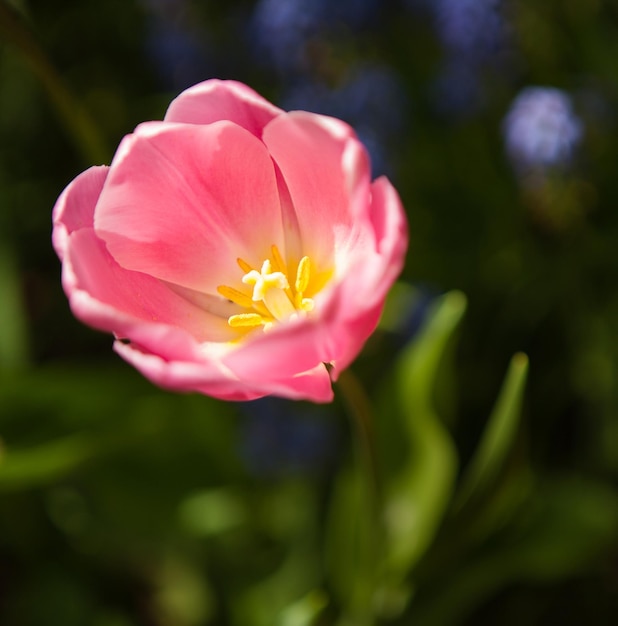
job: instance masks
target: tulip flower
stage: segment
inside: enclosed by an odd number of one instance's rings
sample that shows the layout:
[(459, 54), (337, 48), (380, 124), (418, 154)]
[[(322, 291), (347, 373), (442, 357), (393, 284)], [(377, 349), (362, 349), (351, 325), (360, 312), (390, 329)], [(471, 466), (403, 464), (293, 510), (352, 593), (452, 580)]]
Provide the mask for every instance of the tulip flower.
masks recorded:
[(189, 88), (171, 103), (163, 121), (144, 122), (122, 140), (110, 165), (91, 167), (72, 181), (60, 196), (53, 211), (53, 244), (62, 262), (62, 283), (74, 315), (87, 324), (115, 335), (114, 350), (157, 385), (177, 391), (195, 391), (227, 400), (245, 400), (270, 395), (324, 402), (332, 400), (332, 381), (357, 355), (378, 322), (387, 291), (401, 271), (407, 244), (406, 221), (398, 193), (384, 176), (371, 183), (368, 154), (351, 128), (337, 119), (301, 111), (283, 112), (241, 82), (210, 80)]

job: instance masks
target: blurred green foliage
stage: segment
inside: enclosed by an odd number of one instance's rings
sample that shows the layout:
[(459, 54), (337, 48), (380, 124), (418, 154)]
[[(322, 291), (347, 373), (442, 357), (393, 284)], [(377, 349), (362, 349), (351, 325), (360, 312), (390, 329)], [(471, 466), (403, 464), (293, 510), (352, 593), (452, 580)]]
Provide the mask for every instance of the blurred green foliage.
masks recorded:
[[(385, 144), (391, 177), (401, 193), (410, 221), (411, 247), (401, 283), (392, 293), (382, 324), (353, 368), (373, 407), (379, 493), (371, 490), (340, 398), (327, 418), (336, 423), (335, 460), (273, 474), (258, 473), (243, 453), (247, 407), (157, 390), (112, 354), (110, 338), (81, 326), (71, 315), (60, 286), (60, 268), (50, 244), (51, 208), (65, 185), (90, 164), (109, 161), (120, 138), (141, 121), (161, 118), (184, 73), (164, 73), (151, 45), (167, 41), (162, 58), (175, 56), (174, 42), (198, 41), (192, 74), (243, 80), (274, 101), (282, 100), (294, 79), (260, 61), (247, 35), (257, 2), (136, 1), (91, 2), (0, 1), (0, 624), (8, 626), (197, 626), (201, 625), (270, 626), (401, 624), (612, 624), (618, 611), (618, 210), (616, 115), (618, 104), (618, 3), (612, 0), (513, 0), (505, 3), (510, 41), (507, 69), (481, 66), (482, 106), (464, 113), (438, 107), (433, 86), (445, 54), (423, 0), (380, 2), (377, 17), (357, 30), (342, 19), (328, 37), (311, 40), (312, 76), (332, 86), (360, 63), (382, 64), (398, 74), (406, 99), (402, 101), (404, 123)], [(576, 163), (531, 187), (515, 173), (505, 154), (501, 125), (514, 96), (527, 85), (550, 85), (569, 91), (586, 130)], [(153, 29), (154, 7), (183, 5), (168, 21), (175, 39)], [(289, 420), (309, 407), (289, 404)], [(363, 398), (351, 404), (363, 412)]]

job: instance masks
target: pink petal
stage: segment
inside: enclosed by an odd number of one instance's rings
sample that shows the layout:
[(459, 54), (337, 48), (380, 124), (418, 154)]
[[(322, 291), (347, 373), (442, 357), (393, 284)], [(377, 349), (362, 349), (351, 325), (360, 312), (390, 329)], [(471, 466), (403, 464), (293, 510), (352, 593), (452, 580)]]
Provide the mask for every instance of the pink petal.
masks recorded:
[(135, 346), (116, 342), (114, 346), (115, 351), (157, 385), (177, 391), (195, 391), (225, 400), (250, 400), (270, 395), (275, 395), (300, 400), (310, 400), (316, 402), (330, 402), (333, 396), (330, 380), (325, 368), (321, 366), (297, 376), (282, 380), (271, 380), (266, 376), (262, 375), (253, 380), (248, 379), (240, 380), (214, 359), (197, 362), (174, 360), (167, 360), (155, 354), (144, 352)]
[(384, 300), (388, 291), (403, 268), (408, 243), (407, 224), (404, 210), (398, 195), (389, 181), (383, 177), (372, 183), (371, 201), (368, 207), (368, 219), (365, 223), (364, 229), (371, 231), (371, 238), (367, 236), (358, 239), (355, 245), (337, 254), (337, 271), (339, 278), (339, 296), (346, 305), (346, 318), (353, 318), (362, 313), (373, 309)]
[(380, 177), (373, 182), (370, 214), (376, 240), (376, 249), (382, 260), (382, 266), (383, 270), (380, 276), (374, 279), (373, 288), (376, 300), (383, 300), (391, 286), (403, 269), (409, 239), (407, 221), (404, 208), (397, 192), (390, 182), (386, 177)]
[(226, 400), (249, 400), (262, 397), (263, 393), (253, 391), (217, 366), (215, 361), (195, 362), (176, 360), (167, 360), (156, 354), (142, 351), (138, 347), (117, 341), (114, 345), (114, 349), (120, 356), (137, 369), (152, 382), (162, 387), (177, 391), (197, 391), (218, 398)]
[(79, 175), (65, 188), (55, 204), (52, 215), (53, 224), (52, 243), (60, 259), (64, 259), (68, 237), (73, 231), (93, 226), (94, 218), (94, 210), (109, 170), (108, 166), (96, 166), (90, 168)]
[(337, 355), (333, 357), (334, 377), (356, 357), (366, 340), (377, 326), (387, 293), (403, 268), (408, 241), (407, 224), (404, 210), (398, 195), (389, 181), (383, 177), (372, 183), (372, 195), (369, 209), (375, 244), (371, 247), (364, 245), (348, 251), (347, 268), (345, 275), (334, 290), (336, 295), (325, 302), (322, 317), (325, 322), (332, 325), (337, 339)]
[(293, 112), (274, 119), (264, 130), (264, 141), (280, 169), (296, 213), (304, 253), (310, 255), (312, 262), (322, 269), (332, 267), (334, 250), (348, 245), (358, 235), (357, 220), (362, 218), (362, 210), (369, 205), (369, 161), (365, 150), (349, 126), (335, 119), (304, 112)]
[(219, 284), (237, 284), (243, 274), (236, 264), (237, 256), (258, 267), (268, 255), (272, 244), (283, 246), (282, 220), (275, 174), (272, 162), (263, 144), (244, 129), (229, 122), (218, 122), (205, 127), (162, 123), (141, 124), (134, 134), (125, 138), (117, 151), (95, 212), (95, 228), (116, 260), (125, 268), (143, 272), (195, 290), (215, 293)]
[(75, 231), (70, 237), (63, 268), (63, 284), (75, 313), (83, 321), (98, 328), (113, 332), (118, 336), (131, 339), (158, 351), (170, 348), (170, 340), (162, 341), (160, 326), (172, 326), (193, 338), (193, 343), (208, 341), (228, 341), (236, 337), (224, 318), (213, 315), (176, 294), (158, 280), (146, 274), (126, 270), (119, 266), (107, 250), (104, 243), (97, 238), (92, 228)]
[(329, 362), (330, 353), (325, 345), (324, 329), (320, 323), (313, 323), (307, 319), (278, 326), (268, 332), (254, 335), (250, 340), (239, 345), (236, 350), (230, 351), (223, 357), (223, 363), (240, 379), (259, 379), (260, 376), (275, 380), (290, 378), (314, 368), (324, 362)]
[(239, 125), (260, 138), (265, 125), (283, 112), (244, 84), (234, 81), (224, 81), (213, 79), (198, 84), (181, 93), (170, 105), (165, 116), (165, 121), (195, 124), (209, 124), (222, 120), (228, 120)]
[(262, 382), (262, 387), (265, 392), (263, 395), (274, 395), (295, 400), (306, 400), (318, 403), (327, 403), (332, 401), (334, 397), (330, 376), (325, 366), (321, 363), (310, 370), (301, 373), (291, 377), (285, 377), (280, 380), (270, 381), (266, 381), (266, 385)]
[(363, 313), (357, 317), (340, 325), (336, 334), (337, 346), (337, 354), (331, 361), (332, 366), (331, 377), (336, 381), (341, 371), (348, 367), (361, 351), (365, 343), (377, 327), (383, 308), (384, 303), (381, 302), (372, 309)]

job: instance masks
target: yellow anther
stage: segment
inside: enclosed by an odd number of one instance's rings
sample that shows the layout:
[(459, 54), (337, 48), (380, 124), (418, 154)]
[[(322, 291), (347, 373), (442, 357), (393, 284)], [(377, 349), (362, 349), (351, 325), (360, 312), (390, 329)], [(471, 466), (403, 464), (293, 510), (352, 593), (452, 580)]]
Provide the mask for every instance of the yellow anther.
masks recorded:
[(307, 288), (309, 283), (311, 270), (311, 265), (310, 260), (308, 256), (304, 256), (300, 261), (297, 270), (297, 274), (295, 284), (295, 289), (297, 293), (302, 295)]
[(314, 300), (311, 298), (306, 298), (302, 297), (302, 294), (296, 294), (294, 301), (294, 305), (296, 309), (307, 312), (313, 310), (314, 306)]
[(217, 287), (218, 293), (230, 301), (243, 307), (250, 308), (253, 306), (253, 302), (250, 297), (233, 288), (223, 285)]
[(244, 313), (231, 316), (228, 318), (228, 322), (229, 326), (234, 327), (257, 327), (268, 322), (260, 315), (256, 313)]
[(311, 298), (302, 298), (299, 308), (304, 311), (309, 312), (313, 310), (314, 306), (314, 300)]

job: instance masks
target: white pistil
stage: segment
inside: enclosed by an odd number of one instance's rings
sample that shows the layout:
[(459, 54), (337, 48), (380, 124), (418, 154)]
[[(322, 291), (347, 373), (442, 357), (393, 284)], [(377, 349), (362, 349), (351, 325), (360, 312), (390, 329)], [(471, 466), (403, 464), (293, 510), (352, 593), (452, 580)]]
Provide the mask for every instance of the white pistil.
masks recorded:
[(263, 302), (273, 317), (280, 321), (287, 319), (294, 313), (296, 309), (284, 291), (289, 287), (287, 278), (284, 273), (279, 271), (273, 272), (270, 261), (266, 260), (263, 264), (260, 273), (253, 269), (243, 277), (242, 282), (254, 286), (252, 298), (254, 302)]
[(271, 264), (269, 260), (265, 260), (260, 271), (254, 270), (249, 271), (242, 279), (243, 284), (254, 285), (252, 300), (257, 301), (263, 300), (267, 292), (273, 288), (280, 289), (284, 289), (288, 287), (288, 283), (287, 278), (283, 272), (272, 272)]

